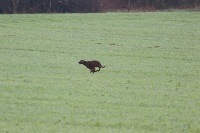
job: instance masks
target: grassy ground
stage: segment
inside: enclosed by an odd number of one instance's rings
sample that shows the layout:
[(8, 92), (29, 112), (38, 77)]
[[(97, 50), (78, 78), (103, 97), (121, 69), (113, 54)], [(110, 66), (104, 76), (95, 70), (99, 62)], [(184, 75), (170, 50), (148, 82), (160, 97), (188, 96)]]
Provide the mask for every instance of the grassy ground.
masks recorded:
[[(26, 15), (0, 15), (0, 108), (0, 132), (11, 132), (15, 133), (28, 132), (40, 132), (44, 133), (55, 132), (157, 132), (185, 132), (200, 133), (200, 74), (199, 70), (200, 66), (200, 16), (200, 12), (156, 12), (154, 13), (113, 13), (91, 14), (48, 14)], [(90, 60), (95, 59), (100, 61), (106, 67), (99, 72), (92, 74), (84, 66), (77, 64), (80, 59)]]

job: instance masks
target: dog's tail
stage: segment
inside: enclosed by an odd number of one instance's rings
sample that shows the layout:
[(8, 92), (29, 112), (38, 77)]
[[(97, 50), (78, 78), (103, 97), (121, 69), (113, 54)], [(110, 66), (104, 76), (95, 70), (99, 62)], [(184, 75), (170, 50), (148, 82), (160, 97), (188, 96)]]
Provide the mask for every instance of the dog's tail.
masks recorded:
[(103, 68), (106, 66), (101, 66)]

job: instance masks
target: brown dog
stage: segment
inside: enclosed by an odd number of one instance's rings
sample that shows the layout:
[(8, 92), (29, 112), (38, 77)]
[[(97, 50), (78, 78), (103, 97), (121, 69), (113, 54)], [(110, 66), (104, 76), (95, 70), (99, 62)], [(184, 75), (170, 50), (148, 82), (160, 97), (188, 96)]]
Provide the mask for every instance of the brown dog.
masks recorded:
[[(95, 60), (91, 61), (89, 61), (81, 60), (77, 63), (85, 65), (85, 66), (92, 71), (89, 71), (94, 73), (95, 72), (99, 72), (101, 68), (104, 68), (106, 66), (102, 66), (100, 62)], [(99, 68), (100, 69), (96, 71), (95, 68), (96, 67), (97, 67)]]

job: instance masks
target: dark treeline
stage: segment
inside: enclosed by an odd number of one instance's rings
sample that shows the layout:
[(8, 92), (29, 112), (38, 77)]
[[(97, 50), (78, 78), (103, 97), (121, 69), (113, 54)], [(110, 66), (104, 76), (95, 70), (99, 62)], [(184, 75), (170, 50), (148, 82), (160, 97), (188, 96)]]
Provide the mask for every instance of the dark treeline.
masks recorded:
[(190, 8), (200, 5), (200, 0), (129, 0), (129, 3), (132, 5), (142, 7), (147, 7), (149, 6), (153, 7), (157, 9), (162, 9), (177, 8)]
[(0, 13), (63, 13), (67, 12), (71, 13), (78, 12), (100, 12), (108, 10), (119, 10), (123, 9), (132, 10), (140, 8), (143, 9), (147, 9), (149, 8), (157, 10), (167, 9), (174, 8), (190, 8), (199, 7), (200, 5), (200, 0), (0, 0)]
[(98, 4), (99, 6), (98, 0), (0, 0), (0, 12), (5, 13), (53, 13), (76, 12), (98, 12), (99, 10)]

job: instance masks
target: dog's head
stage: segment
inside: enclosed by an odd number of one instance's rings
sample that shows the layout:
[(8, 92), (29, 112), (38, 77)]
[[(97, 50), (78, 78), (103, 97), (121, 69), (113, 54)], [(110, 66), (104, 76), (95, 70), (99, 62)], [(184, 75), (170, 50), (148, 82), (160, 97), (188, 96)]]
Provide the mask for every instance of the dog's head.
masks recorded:
[(82, 64), (86, 61), (82, 60), (81, 60), (77, 63)]

